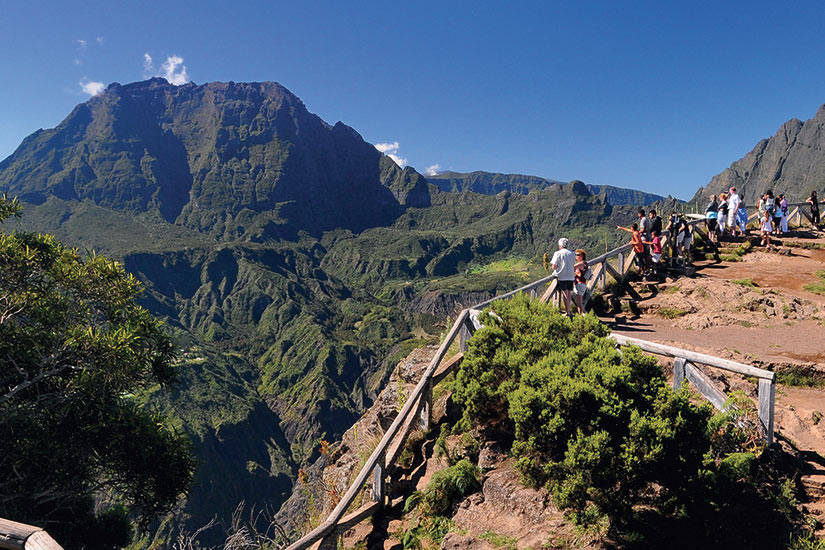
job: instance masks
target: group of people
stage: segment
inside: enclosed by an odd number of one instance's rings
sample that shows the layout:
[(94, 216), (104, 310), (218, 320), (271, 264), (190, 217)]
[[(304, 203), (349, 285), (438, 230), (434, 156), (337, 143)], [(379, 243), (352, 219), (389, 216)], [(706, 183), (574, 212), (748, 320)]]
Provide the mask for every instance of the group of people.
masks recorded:
[(617, 229), (631, 233), (630, 243), (633, 247), (636, 263), (643, 276), (658, 274), (662, 256), (664, 252), (663, 245), (663, 230), (674, 236), (672, 243), (672, 255), (683, 259), (688, 255), (693, 238), (693, 228), (684, 218), (683, 214), (672, 210), (667, 226), (663, 227), (663, 219), (652, 209), (646, 213), (644, 209), (640, 208), (637, 213), (638, 221), (629, 227), (618, 225)]
[(709, 235), (712, 242), (717, 243), (719, 236), (723, 236), (727, 232), (734, 236), (738, 235), (742, 236), (746, 234), (746, 228), (748, 217), (745, 202), (734, 187), (730, 187), (729, 193), (722, 193), (718, 195), (711, 195), (710, 201), (705, 210), (706, 222)]

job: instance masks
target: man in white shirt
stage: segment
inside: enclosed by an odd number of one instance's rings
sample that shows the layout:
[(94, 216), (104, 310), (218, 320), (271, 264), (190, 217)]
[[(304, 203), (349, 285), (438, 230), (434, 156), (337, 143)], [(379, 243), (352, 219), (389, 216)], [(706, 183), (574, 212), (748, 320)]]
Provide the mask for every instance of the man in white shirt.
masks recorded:
[(730, 195), (728, 201), (728, 210), (729, 214), (727, 217), (727, 225), (732, 235), (735, 235), (739, 229), (737, 221), (737, 215), (741, 199), (737, 192), (735, 187), (730, 187)]
[(553, 269), (553, 273), (557, 278), (557, 288), (562, 294), (567, 314), (571, 316), (571, 294), (575, 277), (575, 272), (574, 268), (575, 262), (575, 254), (567, 248), (568, 242), (568, 238), (561, 238), (558, 242), (558, 251), (555, 252), (551, 260), (551, 264)]

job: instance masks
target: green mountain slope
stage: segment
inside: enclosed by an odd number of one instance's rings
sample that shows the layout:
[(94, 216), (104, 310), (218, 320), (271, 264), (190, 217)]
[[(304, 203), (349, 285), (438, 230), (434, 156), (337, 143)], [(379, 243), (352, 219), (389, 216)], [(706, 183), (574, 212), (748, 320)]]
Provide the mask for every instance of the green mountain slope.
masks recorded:
[[(427, 180), (443, 191), (471, 191), (483, 194), (496, 194), (503, 191), (509, 191), (514, 193), (527, 194), (532, 190), (548, 189), (560, 185), (565, 185), (565, 182), (533, 176), (517, 174), (506, 174), (477, 171), (469, 173), (461, 173), (448, 171), (433, 175), (428, 175)], [(664, 200), (665, 197), (636, 190), (605, 185), (586, 184), (587, 190), (594, 195), (604, 194), (607, 201), (612, 205), (632, 205), (641, 206)]]

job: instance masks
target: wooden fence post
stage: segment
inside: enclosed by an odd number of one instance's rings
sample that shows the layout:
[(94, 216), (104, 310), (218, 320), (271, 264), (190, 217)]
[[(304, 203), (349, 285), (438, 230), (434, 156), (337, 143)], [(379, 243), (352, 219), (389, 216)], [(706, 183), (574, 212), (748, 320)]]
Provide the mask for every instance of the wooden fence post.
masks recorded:
[(467, 323), (464, 323), (461, 328), (459, 334), (459, 351), (464, 354), (467, 350), (467, 342), (472, 335), (468, 326)]
[(373, 472), (373, 480), (372, 497), (373, 501), (379, 502), (383, 505), (385, 494), (385, 457), (383, 454), (376, 463)]
[(336, 530), (333, 530), (321, 539), (318, 550), (337, 550), (338, 546), (338, 534)]
[(432, 388), (433, 390), (432, 382), (429, 382), (421, 398), (422, 400), (422, 404), (419, 423), (420, 427), (423, 431), (427, 431), (430, 427), (432, 419)]
[(770, 446), (773, 442), (774, 416), (775, 388), (775, 380), (759, 379), (758, 388), (758, 415), (761, 426), (765, 430), (767, 442)]
[(674, 390), (678, 390), (681, 386), (685, 378), (685, 368), (686, 360), (683, 358), (674, 358), (673, 363), (673, 386)]

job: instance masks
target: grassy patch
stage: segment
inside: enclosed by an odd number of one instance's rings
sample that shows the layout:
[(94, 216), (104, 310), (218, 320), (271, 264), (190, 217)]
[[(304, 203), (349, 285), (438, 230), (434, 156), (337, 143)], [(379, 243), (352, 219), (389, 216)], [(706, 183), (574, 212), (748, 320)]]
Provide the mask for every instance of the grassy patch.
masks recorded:
[(757, 288), (758, 286), (753, 280), (752, 278), (745, 278), (741, 279), (738, 279), (730, 281), (735, 284), (747, 287), (753, 288)]
[(487, 541), (493, 546), (498, 549), (507, 550), (517, 550), (517, 538), (497, 534), (497, 533), (487, 530), (478, 537), (481, 539)]
[(663, 292), (665, 294), (673, 294), (677, 293), (681, 290), (681, 286), (677, 284), (673, 284), (665, 289)]
[(673, 319), (681, 317), (687, 315), (691, 311), (683, 309), (672, 307), (661, 307), (655, 312), (660, 316), (667, 319)]
[(809, 284), (803, 285), (803, 289), (810, 292), (821, 295), (825, 295), (825, 270), (820, 270), (815, 273), (820, 280), (818, 282)]
[(809, 367), (799, 366), (793, 366), (776, 372), (776, 381), (781, 384), (798, 387), (825, 388), (825, 374)]

